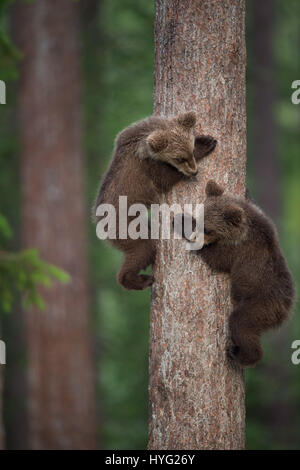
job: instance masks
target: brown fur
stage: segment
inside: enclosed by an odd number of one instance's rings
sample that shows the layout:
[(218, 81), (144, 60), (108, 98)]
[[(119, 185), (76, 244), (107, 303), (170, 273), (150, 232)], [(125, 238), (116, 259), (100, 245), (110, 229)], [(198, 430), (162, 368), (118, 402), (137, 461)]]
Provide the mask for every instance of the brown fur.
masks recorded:
[[(196, 113), (189, 112), (170, 119), (152, 116), (128, 127), (117, 136), (110, 166), (101, 184), (95, 204), (95, 209), (101, 204), (110, 203), (118, 210), (119, 196), (127, 196), (128, 207), (135, 203), (141, 203), (148, 207), (153, 203), (159, 203), (161, 194), (170, 190), (174, 185), (180, 181), (197, 174), (197, 167), (196, 162), (213, 151), (216, 145), (216, 140), (209, 136), (195, 136)], [(155, 243), (152, 239), (145, 240), (141, 239), (133, 240), (129, 238), (125, 240), (119, 238), (117, 232), (117, 239), (110, 242), (126, 255), (118, 277), (119, 282), (127, 289), (143, 289), (153, 284), (153, 277), (138, 273), (154, 263), (155, 256)], [(117, 215), (117, 228), (118, 226), (118, 213)]]
[(269, 329), (280, 326), (287, 318), (293, 304), (294, 296), (294, 290), (293, 281), (285, 260), (280, 248), (277, 234), (274, 225), (249, 197), (243, 198), (230, 195), (223, 195), (223, 189), (213, 181), (209, 181), (206, 187), (207, 198), (204, 204), (204, 246), (198, 253), (213, 271), (229, 273), (231, 280), (231, 295), (234, 308), (229, 319), (230, 332), (233, 345), (228, 352), (233, 357), (243, 366), (253, 366), (262, 358), (263, 352), (260, 342), (260, 334)]

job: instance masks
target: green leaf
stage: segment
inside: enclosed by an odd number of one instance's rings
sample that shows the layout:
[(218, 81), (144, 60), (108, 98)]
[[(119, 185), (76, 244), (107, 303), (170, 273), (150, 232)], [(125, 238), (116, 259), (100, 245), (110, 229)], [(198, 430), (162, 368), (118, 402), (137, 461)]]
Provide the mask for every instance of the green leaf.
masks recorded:
[(4, 216), (0, 214), (0, 230), (1, 236), (2, 234), (4, 238), (9, 239), (12, 237), (12, 231), (10, 226), (7, 220)]
[(69, 283), (71, 279), (70, 275), (65, 271), (51, 264), (47, 264), (47, 270), (49, 275), (58, 280), (62, 283)]

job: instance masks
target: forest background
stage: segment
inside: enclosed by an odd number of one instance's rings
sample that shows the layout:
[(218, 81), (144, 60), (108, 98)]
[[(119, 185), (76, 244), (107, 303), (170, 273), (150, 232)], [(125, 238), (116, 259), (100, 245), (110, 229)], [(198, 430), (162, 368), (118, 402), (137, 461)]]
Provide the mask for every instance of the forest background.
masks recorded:
[[(108, 165), (115, 136), (123, 127), (152, 113), (153, 94), (154, 43), (153, 39), (154, 3), (147, 0), (81, 0), (80, 5), (80, 21), (77, 27), (80, 46), (82, 126), (83, 130), (84, 178), (88, 257), (89, 309), (91, 321), (91, 337), (95, 359), (94, 370), (97, 382), (98, 427), (99, 431), (98, 447), (108, 449), (144, 449), (147, 442), (148, 397), (148, 348), (150, 292), (126, 292), (115, 282), (122, 255), (96, 238), (95, 227), (89, 217), (90, 211), (100, 180)], [(299, 106), (291, 103), (292, 81), (299, 79), (300, 5), (299, 0), (248, 0), (246, 17), (247, 31), (247, 91), (248, 149), (247, 184), (254, 198), (277, 223), (282, 246), (298, 287), (300, 282), (299, 240), (300, 236), (300, 213)], [(282, 329), (265, 337), (265, 358), (258, 367), (246, 371), (247, 409), (247, 449), (300, 449), (300, 367), (291, 363), (291, 343), (300, 337), (299, 303), (296, 303), (292, 320)], [(7, 104), (0, 106), (0, 212), (1, 251), (18, 252), (22, 247), (22, 167), (18, 122), (18, 82), (22, 57), (14, 38), (14, 1), (0, 0), (0, 79), (7, 83)], [(13, 303), (0, 301), (1, 339), (6, 341), (9, 360), (5, 368), (3, 417), (7, 448), (27, 447), (23, 421), (26, 413), (21, 382), (16, 388), (16, 371), (27, 369), (26, 346), (21, 347), (18, 324), (22, 316), (18, 293), (13, 290)], [(66, 280), (62, 274), (56, 271), (49, 274)], [(40, 315), (47, 315), (47, 309)]]

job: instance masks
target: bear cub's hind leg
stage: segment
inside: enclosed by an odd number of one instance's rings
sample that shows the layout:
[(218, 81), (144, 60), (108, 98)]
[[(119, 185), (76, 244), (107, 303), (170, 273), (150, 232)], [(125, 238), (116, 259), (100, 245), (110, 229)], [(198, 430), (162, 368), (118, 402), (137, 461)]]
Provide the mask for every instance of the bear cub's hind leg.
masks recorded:
[(153, 275), (139, 274), (140, 271), (146, 269), (148, 266), (153, 264), (155, 259), (155, 248), (153, 240), (135, 240), (134, 250), (131, 250), (125, 253), (125, 258), (118, 276), (118, 281), (125, 289), (132, 290), (141, 290), (145, 289), (153, 284), (154, 280)]
[(227, 352), (229, 356), (237, 361), (242, 367), (253, 366), (261, 360), (263, 355), (263, 350), (260, 343), (260, 334), (255, 323), (255, 312), (252, 310), (256, 307), (251, 305), (251, 306), (244, 302), (233, 311), (229, 319), (229, 325), (232, 343), (232, 346), (227, 349)]

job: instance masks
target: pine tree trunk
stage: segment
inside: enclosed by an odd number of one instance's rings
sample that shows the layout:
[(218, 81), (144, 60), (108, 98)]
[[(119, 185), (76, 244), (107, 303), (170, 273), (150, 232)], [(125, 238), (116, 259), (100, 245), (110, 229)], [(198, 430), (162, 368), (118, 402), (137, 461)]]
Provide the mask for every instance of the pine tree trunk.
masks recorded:
[[(152, 290), (150, 349), (150, 404), (149, 449), (244, 449), (245, 410), (244, 405), (245, 392), (242, 370), (229, 362), (226, 356), (226, 347), (228, 332), (227, 320), (231, 309), (228, 276), (212, 274), (199, 258), (186, 251), (182, 240), (171, 242), (161, 240), (154, 270), (156, 281)], [(223, 184), (227, 190), (239, 194), (245, 193), (246, 136), (245, 67), (246, 60), (244, 23), (245, 9), (244, 0), (190, 0), (183, 2), (176, 0), (156, 0), (155, 47), (156, 51), (154, 105), (155, 113), (167, 116), (185, 110), (197, 110), (200, 120), (199, 133), (208, 133), (219, 139), (215, 153), (200, 163), (198, 181), (178, 185), (166, 198), (167, 203), (203, 203), (205, 183), (211, 178)]]
[(50, 262), (60, 266), (70, 273), (73, 281), (67, 285), (56, 284), (42, 292), (47, 306), (45, 313), (31, 309), (27, 314), (28, 372), (28, 444), (30, 449), (93, 449), (96, 444), (96, 418), (93, 367), (90, 332), (89, 333), (86, 236), (87, 216), (84, 205), (83, 170), (83, 157), (81, 145), (79, 51), (78, 42), (78, 2), (67, 0), (40, 0), (31, 3), (19, 2), (16, 11), (18, 26), (18, 43), (23, 55), (20, 80), (20, 123), (22, 162), (23, 228), (25, 246), (38, 247), (42, 256)]

